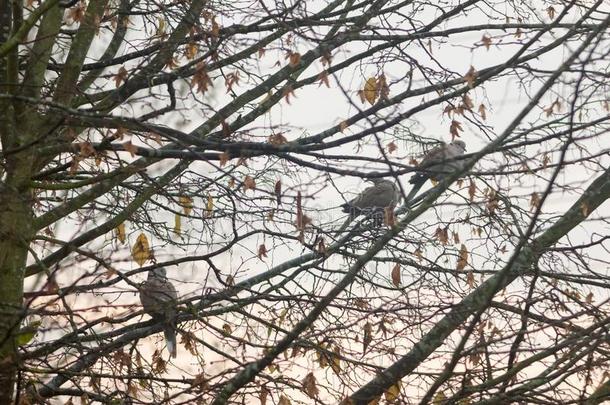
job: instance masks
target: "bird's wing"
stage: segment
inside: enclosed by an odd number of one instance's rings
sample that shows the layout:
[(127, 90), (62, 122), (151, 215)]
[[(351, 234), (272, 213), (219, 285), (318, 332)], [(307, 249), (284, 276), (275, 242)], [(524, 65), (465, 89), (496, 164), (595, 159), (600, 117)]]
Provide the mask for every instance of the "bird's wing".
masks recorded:
[(145, 311), (151, 314), (163, 314), (172, 308), (177, 298), (177, 292), (174, 286), (168, 281), (154, 279), (150, 279), (143, 283), (140, 289), (140, 299)]
[(424, 157), (422, 161), (419, 165), (419, 167), (426, 168), (435, 163), (440, 162), (447, 159), (448, 146), (443, 144), (434, 148), (427, 153)]

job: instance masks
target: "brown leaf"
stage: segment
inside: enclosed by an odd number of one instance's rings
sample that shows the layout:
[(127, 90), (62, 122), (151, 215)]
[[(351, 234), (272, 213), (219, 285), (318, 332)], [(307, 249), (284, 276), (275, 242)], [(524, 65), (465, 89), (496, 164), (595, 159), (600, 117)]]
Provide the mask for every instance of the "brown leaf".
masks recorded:
[(367, 352), (366, 351), (368, 347), (372, 341), (373, 331), (372, 324), (369, 322), (367, 322), (364, 327), (363, 344), (363, 354)]
[(288, 104), (290, 105), (290, 96), (296, 97), (296, 96), (292, 87), (293, 86), (288, 85), (283, 88), (283, 97), (287, 103)]
[(552, 21), (554, 19), (556, 12), (556, 11), (553, 6), (549, 6), (546, 10), (549, 17)]
[(369, 77), (371, 78), (368, 78), (364, 86), (363, 91), (363, 95), (364, 99), (370, 103), (372, 106), (377, 98), (378, 94), (377, 83), (377, 80), (373, 77)]
[(276, 197), (276, 201), (278, 206), (281, 204), (282, 186), (281, 181), (279, 180), (277, 180), (274, 187), (274, 192)]
[(452, 137), (452, 140), (456, 140), (454, 139), (460, 137), (459, 132), (459, 131), (463, 131), (461, 124), (461, 123), (455, 120), (452, 120), (450, 127), (450, 133)]
[(467, 83), (470, 88), (473, 88), (475, 84), (476, 79), (478, 75), (478, 73), (473, 66), (470, 66), (470, 68), (466, 74), (463, 78)]
[(285, 144), (288, 142), (287, 138), (282, 134), (284, 133), (276, 133), (278, 134), (273, 134), (268, 137), (268, 142), (272, 145), (277, 146)]
[(251, 176), (247, 175), (244, 180), (243, 182), (244, 188), (244, 190), (255, 190), (256, 185), (255, 181)]
[(475, 195), (476, 191), (476, 187), (474, 182), (471, 178), (468, 189), (469, 198), (470, 202), (473, 202), (474, 200)]
[(149, 245), (148, 240), (144, 233), (141, 233), (138, 237), (135, 243), (132, 248), (132, 256), (135, 262), (141, 266), (151, 257), (151, 253)]
[(449, 242), (448, 228), (447, 227), (443, 228), (437, 227), (436, 232), (435, 230), (435, 235), (438, 241), (443, 245), (447, 245)]
[(118, 88), (122, 83), (126, 81), (128, 74), (127, 70), (122, 66), (121, 67), (117, 73), (114, 77), (115, 85)]
[(288, 57), (289, 59), (289, 63), (290, 67), (294, 68), (298, 66), (300, 63), (301, 59), (301, 55), (302, 54), (294, 52), (296, 53), (290, 53)]
[(131, 157), (133, 157), (137, 154), (138, 148), (136, 145), (132, 144), (132, 142), (131, 141), (127, 141), (122, 144), (123, 148), (130, 153)]
[(467, 274), (467, 284), (470, 288), (474, 288), (475, 282), (474, 272), (470, 271)]
[(336, 345), (334, 349), (334, 351), (335, 355), (333, 355), (331, 361), (330, 366), (333, 371), (337, 374), (340, 374), (341, 370), (341, 359), (340, 361), (341, 350), (340, 346)]
[(395, 287), (399, 287), (401, 283), (401, 267), (399, 263), (396, 263), (393, 267), (391, 272), (391, 276), (392, 282)]
[(260, 392), (259, 396), (260, 404), (262, 405), (266, 405), (267, 401), (267, 398), (270, 393), (270, 391), (265, 387), (263, 387)]
[(390, 153), (390, 154), (397, 150), (398, 148), (394, 141), (392, 141), (387, 145), (388, 153)]
[(468, 263), (468, 258), (469, 254), (467, 249), (465, 245), (463, 244), (462, 243), (459, 253), (457, 265), (457, 271), (464, 270)]
[(212, 217), (214, 208), (214, 201), (211, 195), (208, 194), (207, 196), (206, 211), (206, 217), (208, 218)]
[(312, 398), (316, 398), (319, 394), (319, 388), (318, 390), (316, 379), (312, 372), (309, 372), (306, 376), (302, 382), (303, 386), (303, 390), (306, 394)]
[(384, 100), (389, 100), (389, 87), (386, 79), (385, 74), (382, 73), (378, 78), (377, 81), (377, 86), (379, 97)]
[(481, 41), (484, 46), (488, 51), (492, 43), (491, 37), (485, 34), (482, 38)]
[(478, 106), (478, 111), (481, 116), (482, 120), (486, 121), (487, 115), (486, 108), (484, 104), (480, 104), (479, 108)]
[(320, 82), (319, 86), (318, 87), (324, 84), (329, 88), (331, 87), (330, 85), (328, 72), (325, 70), (318, 75), (318, 79)]
[(212, 82), (208, 75), (206, 68), (206, 63), (201, 62), (196, 65), (195, 71), (191, 79), (191, 86), (196, 86), (196, 91), (204, 95), (208, 88), (213, 86)]
[(541, 199), (540, 195), (536, 192), (533, 192), (530, 199), (530, 211), (533, 211), (540, 206)]
[(230, 157), (228, 153), (227, 152), (223, 152), (218, 155), (220, 167), (223, 167), (230, 159)]
[(347, 130), (348, 125), (347, 121), (343, 120), (345, 121), (341, 121), (340, 125), (339, 123), (339, 128), (342, 133), (343, 133), (346, 128)]
[(267, 250), (266, 246), (263, 244), (261, 244), (258, 249), (258, 257), (260, 260), (264, 260), (261, 258), (266, 257), (264, 258), (268, 257), (267, 254), (268, 251)]
[(470, 111), (474, 106), (474, 104), (468, 94), (464, 94), (462, 98), (462, 102), (466, 109)]

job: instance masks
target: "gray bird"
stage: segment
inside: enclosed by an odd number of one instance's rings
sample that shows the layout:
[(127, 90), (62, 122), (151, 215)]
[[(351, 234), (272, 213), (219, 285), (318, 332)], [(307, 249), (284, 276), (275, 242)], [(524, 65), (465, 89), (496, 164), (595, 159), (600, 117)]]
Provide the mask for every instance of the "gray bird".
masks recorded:
[[(374, 215), (378, 217), (384, 214), (384, 208), (394, 209), (400, 200), (401, 196), (400, 191), (394, 182), (381, 178), (372, 178), (367, 180), (373, 183), (373, 186), (365, 188), (360, 194), (350, 201), (341, 205), (343, 212), (349, 214), (348, 218), (336, 232), (336, 234), (340, 234), (354, 219), (360, 215)], [(377, 223), (381, 221), (377, 218)]]
[(414, 174), (409, 181), (414, 186), (405, 200), (406, 205), (411, 200), (428, 179), (432, 179), (436, 181), (440, 181), (447, 175), (461, 169), (465, 163), (464, 159), (456, 159), (464, 154), (466, 150), (465, 142), (461, 140), (453, 140), (449, 145), (443, 144), (433, 149), (426, 154), (418, 167), (423, 170)]
[(140, 298), (144, 311), (150, 315), (154, 320), (163, 324), (163, 330), (168, 350), (174, 359), (177, 353), (176, 332), (176, 317), (177, 313), (176, 309), (177, 295), (176, 289), (170, 281), (168, 281), (165, 268), (160, 267), (149, 270), (148, 277), (146, 281), (140, 285)]

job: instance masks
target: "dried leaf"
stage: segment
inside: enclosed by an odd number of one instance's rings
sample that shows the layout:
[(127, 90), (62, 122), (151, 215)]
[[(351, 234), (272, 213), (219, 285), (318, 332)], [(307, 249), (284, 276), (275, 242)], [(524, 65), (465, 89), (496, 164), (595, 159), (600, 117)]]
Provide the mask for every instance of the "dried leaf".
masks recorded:
[(399, 287), (401, 283), (401, 267), (399, 263), (396, 263), (393, 267), (392, 271), (391, 272), (391, 276), (392, 282), (395, 287)]
[(469, 185), (468, 191), (470, 203), (474, 201), (474, 199), (476, 191), (476, 187), (474, 182), (471, 178)]
[(369, 77), (364, 85), (364, 89), (362, 90), (364, 99), (370, 103), (372, 106), (377, 98), (377, 80), (373, 77)]
[(554, 19), (556, 12), (556, 11), (553, 6), (549, 6), (546, 10), (549, 17), (552, 21)]
[(270, 391), (265, 387), (263, 387), (260, 392), (259, 396), (259, 400), (261, 405), (266, 405), (267, 401), (267, 398), (270, 393)]
[(469, 70), (463, 78), (467, 83), (470, 88), (473, 88), (475, 84), (476, 79), (478, 75), (478, 73), (473, 66), (470, 66)]
[(298, 66), (300, 64), (301, 58), (301, 54), (296, 52), (294, 53), (289, 54), (288, 59), (289, 57), (289, 63), (290, 67), (294, 68)]
[(435, 230), (435, 235), (437, 239), (443, 246), (448, 245), (449, 241), (448, 229), (447, 227), (443, 228), (437, 227), (436, 232)]
[(467, 284), (470, 288), (474, 288), (475, 282), (474, 272), (470, 271), (467, 274), (467, 279), (466, 277)]
[(193, 200), (191, 197), (182, 195), (180, 196), (179, 197), (179, 205), (183, 208), (184, 214), (188, 216), (192, 212), (193, 204)]
[(332, 357), (330, 365), (331, 369), (338, 375), (341, 371), (341, 359), (340, 361), (341, 350), (340, 346), (336, 345), (334, 349), (334, 351), (335, 355), (333, 356)]
[(279, 399), (278, 404), (279, 405), (291, 405), (291, 401), (286, 396), (282, 394)]
[(387, 227), (392, 227), (395, 225), (396, 221), (394, 212), (393, 207), (389, 206), (391, 207), (384, 207), (384, 225), (389, 226)]
[(468, 263), (468, 259), (469, 253), (465, 245), (463, 243), (460, 248), (456, 269), (459, 271), (464, 270)]
[(126, 231), (125, 224), (124, 222), (120, 224), (119, 224), (116, 229), (116, 236), (120, 243), (124, 244), (126, 241)]
[(275, 134), (271, 134), (268, 138), (268, 142), (272, 145), (278, 146), (281, 145), (285, 144), (288, 142), (287, 138), (282, 134), (284, 133), (279, 133)]
[(399, 380), (393, 385), (388, 388), (384, 393), (385, 398), (389, 403), (393, 402), (399, 397), (401, 388), (401, 381)]
[(180, 235), (181, 233), (181, 218), (180, 214), (176, 213), (175, 216), (175, 222), (174, 226), (173, 231), (176, 235)]
[(130, 153), (131, 157), (135, 157), (136, 153), (137, 155), (138, 148), (136, 145), (132, 144), (132, 142), (131, 141), (127, 141), (122, 144), (123, 148)]
[(279, 206), (281, 203), (282, 185), (280, 180), (277, 180), (275, 184), (274, 191), (276, 198), (277, 205)]
[(212, 217), (214, 208), (214, 201), (211, 195), (208, 194), (207, 196), (206, 211), (206, 217)]
[(363, 354), (367, 352), (366, 351), (371, 342), (372, 342), (373, 334), (372, 324), (369, 322), (367, 322), (364, 327), (363, 344)]
[(347, 130), (348, 125), (347, 120), (346, 122), (345, 120), (340, 122), (339, 127), (340, 131), (343, 133), (346, 128)]
[(132, 248), (132, 256), (135, 262), (141, 266), (151, 257), (151, 253), (148, 240), (144, 233), (141, 233), (138, 237), (135, 243)]
[(453, 119), (450, 125), (450, 133), (452, 137), (452, 140), (455, 140), (455, 138), (460, 137), (459, 132), (464, 130), (462, 129), (461, 123)]
[(114, 77), (115, 85), (117, 88), (124, 82), (125, 82), (128, 75), (128, 73), (125, 67), (121, 66), (121, 67), (117, 73)]
[(316, 398), (319, 394), (319, 388), (318, 390), (316, 379), (312, 372), (309, 372), (306, 376), (302, 382), (303, 386), (303, 390), (308, 396), (312, 398)]
[(324, 84), (329, 88), (331, 87), (330, 85), (328, 71), (324, 70), (318, 75), (318, 79), (320, 82), (319, 86), (318, 87)]
[(255, 190), (256, 185), (255, 181), (251, 176), (247, 175), (244, 180), (243, 182), (244, 188), (244, 190)]
[(485, 34), (482, 38), (481, 41), (484, 46), (488, 51), (492, 43), (491, 37)]
[(478, 111), (481, 116), (482, 120), (485, 121), (487, 117), (487, 115), (486, 108), (484, 104), (480, 104), (479, 108), (478, 106)]
[(261, 258), (266, 257), (264, 258), (268, 257), (267, 255), (267, 251), (268, 252), (266, 247), (264, 244), (260, 244), (258, 250), (258, 257), (260, 260), (264, 260)]
[(432, 405), (443, 405), (445, 404), (447, 399), (446, 395), (442, 392), (438, 392), (434, 397), (432, 400)]
[(394, 141), (392, 141), (387, 145), (388, 153), (390, 153), (390, 154), (397, 150), (398, 148)]
[(530, 199), (530, 211), (534, 211), (537, 207), (538, 208), (541, 202), (541, 198), (540, 196), (537, 192), (533, 192)]

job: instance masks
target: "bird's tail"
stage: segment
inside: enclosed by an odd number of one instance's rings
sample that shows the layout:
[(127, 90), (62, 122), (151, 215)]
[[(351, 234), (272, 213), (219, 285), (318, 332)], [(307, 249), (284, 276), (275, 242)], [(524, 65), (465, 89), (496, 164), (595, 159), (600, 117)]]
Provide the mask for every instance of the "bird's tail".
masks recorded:
[(415, 196), (421, 188), (425, 182), (425, 178), (423, 182), (413, 183), (413, 186), (411, 190), (404, 200), (404, 206), (408, 206), (407, 207), (411, 206), (411, 201)]
[(172, 358), (176, 358), (177, 353), (176, 331), (174, 326), (170, 324), (165, 324), (163, 330), (168, 350)]

